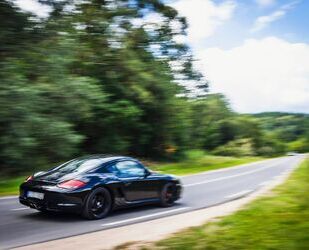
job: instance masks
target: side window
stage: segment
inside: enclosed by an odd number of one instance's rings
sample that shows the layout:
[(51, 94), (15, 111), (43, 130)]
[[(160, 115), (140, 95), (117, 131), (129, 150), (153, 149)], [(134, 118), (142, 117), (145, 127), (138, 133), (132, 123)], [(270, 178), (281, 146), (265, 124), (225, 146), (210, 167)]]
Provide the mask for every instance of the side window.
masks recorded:
[(132, 161), (123, 161), (116, 163), (116, 165), (115, 165), (119, 172), (119, 176), (122, 177), (141, 177), (145, 175), (145, 168), (136, 162)]
[(115, 166), (115, 164), (112, 164), (103, 166), (96, 170), (97, 173), (112, 173), (117, 174), (119, 172)]
[(106, 170), (108, 173), (112, 173), (116, 174), (120, 172), (118, 170), (115, 165), (116, 164), (113, 164), (106, 166)]

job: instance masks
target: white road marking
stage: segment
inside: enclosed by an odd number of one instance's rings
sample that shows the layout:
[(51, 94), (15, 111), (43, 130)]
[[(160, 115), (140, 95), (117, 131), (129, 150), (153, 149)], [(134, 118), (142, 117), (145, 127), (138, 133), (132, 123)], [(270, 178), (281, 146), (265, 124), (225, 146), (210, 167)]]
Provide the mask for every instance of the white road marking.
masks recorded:
[(129, 222), (131, 222), (143, 219), (154, 217), (160, 215), (162, 215), (172, 213), (178, 211), (189, 209), (189, 207), (181, 207), (183, 208), (179, 208), (171, 210), (161, 212), (147, 215), (133, 218), (119, 221), (112, 222), (110, 223), (103, 224), (100, 226), (110, 226), (122, 224)]
[(27, 207), (23, 207), (21, 208), (10, 209), (11, 211), (15, 211), (24, 210), (31, 209)]
[(249, 193), (253, 191), (254, 190), (246, 190), (239, 192), (225, 197), (225, 198), (229, 198), (229, 199), (242, 196)]
[(275, 164), (272, 164), (269, 166), (264, 167), (253, 170), (248, 171), (241, 173), (228, 176), (216, 178), (214, 179), (200, 182), (188, 184), (184, 185), (184, 187), (187, 187), (199, 185), (203, 184), (210, 183), (214, 182), (228, 179), (233, 178), (250, 174), (254, 173), (259, 172), (272, 167), (275, 166), (279, 165), (281, 162), (280, 163), (276, 162)]
[(242, 164), (234, 166), (219, 169), (211, 170), (207, 170), (203, 172), (192, 174), (187, 175), (183, 176), (177, 176), (181, 179), (190, 178), (188, 177), (197, 176), (206, 175), (214, 173), (223, 172), (227, 172), (231, 170), (235, 170), (239, 169), (246, 168), (249, 166), (253, 166), (258, 165), (263, 163), (267, 163), (279, 160), (284, 158), (285, 159), (287, 157), (277, 157), (279, 158), (274, 158), (265, 160), (261, 160), (249, 163)]
[(0, 197), (0, 200), (12, 199), (16, 199), (19, 197), (17, 196), (7, 196), (5, 197)]

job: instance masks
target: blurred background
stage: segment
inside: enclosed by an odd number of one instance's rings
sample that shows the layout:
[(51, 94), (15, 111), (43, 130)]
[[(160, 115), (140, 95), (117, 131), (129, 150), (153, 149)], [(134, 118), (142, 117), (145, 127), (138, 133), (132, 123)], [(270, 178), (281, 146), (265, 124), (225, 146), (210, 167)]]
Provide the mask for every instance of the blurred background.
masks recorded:
[[(308, 81), (308, 67), (305, 60), (298, 61), (303, 65), (298, 65), (296, 55), (308, 55), (308, 44), (298, 42), (294, 33), (292, 40), (283, 40), (287, 37), (275, 37), (279, 31), (267, 30), (267, 26), (300, 7), (301, 1), (286, 2), (264, 1), (202, 1), (120, 0), (68, 0), (60, 1), (0, 0), (0, 170), (2, 190), (9, 187), (7, 176), (13, 179), (13, 187), (25, 177), (19, 177), (40, 169), (46, 169), (77, 156), (96, 153), (121, 154), (139, 157), (150, 162), (182, 162), (204, 154), (231, 157), (269, 157), (282, 155), (291, 152), (309, 152)], [(252, 27), (247, 27), (244, 11), (246, 6), (252, 14)], [(282, 70), (272, 70), (281, 67), (277, 62), (282, 62)], [(7, 189), (6, 194), (17, 192)], [(281, 76), (274, 79), (270, 75)], [(238, 12), (237, 18), (231, 19)], [(304, 40), (308, 38), (304, 32)]]

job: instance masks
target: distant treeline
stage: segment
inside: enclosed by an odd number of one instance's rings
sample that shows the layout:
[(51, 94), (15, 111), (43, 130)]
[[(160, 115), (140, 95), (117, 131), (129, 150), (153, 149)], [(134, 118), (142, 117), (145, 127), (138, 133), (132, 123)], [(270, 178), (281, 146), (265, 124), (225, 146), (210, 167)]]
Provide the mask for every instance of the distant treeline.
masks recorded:
[(308, 151), (308, 115), (284, 114), (239, 115), (232, 111), (224, 96), (220, 94), (208, 94), (208, 84), (200, 73), (193, 69), (193, 58), (189, 49), (178, 37), (186, 35), (187, 22), (172, 8), (165, 5), (159, 0), (107, 1), (98, 0), (82, 1), (57, 1), (45, 0), (40, 2), (50, 6), (51, 12), (48, 17), (42, 18), (23, 12), (10, 1), (0, 0), (0, 165), (2, 173), (14, 174), (46, 166), (84, 154), (101, 153), (126, 154), (157, 159), (181, 159), (185, 151), (192, 148), (203, 149), (216, 154), (231, 155), (277, 155), (289, 150)]

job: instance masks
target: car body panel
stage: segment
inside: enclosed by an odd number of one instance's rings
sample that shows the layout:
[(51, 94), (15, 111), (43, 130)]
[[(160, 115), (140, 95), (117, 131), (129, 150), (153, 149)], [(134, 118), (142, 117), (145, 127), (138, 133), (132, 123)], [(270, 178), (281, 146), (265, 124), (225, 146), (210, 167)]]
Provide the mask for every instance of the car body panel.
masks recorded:
[[(41, 210), (62, 211), (81, 213), (83, 209), (86, 200), (91, 191), (99, 187), (104, 187), (108, 189), (111, 194), (113, 201), (113, 209), (136, 205), (156, 203), (160, 201), (160, 197), (161, 191), (164, 185), (169, 182), (173, 182), (177, 188), (177, 195), (176, 199), (180, 198), (182, 188), (179, 179), (173, 176), (151, 172), (138, 161), (130, 157), (105, 157), (102, 165), (81, 173), (76, 172), (70, 173), (58, 173), (59, 166), (48, 171), (35, 174), (32, 180), (25, 182), (20, 185), (20, 195), (19, 199), (21, 204)], [(124, 160), (128, 161), (133, 161), (141, 165), (145, 170), (145, 176), (129, 177), (120, 176), (114, 173), (104, 172), (108, 166)], [(82, 181), (87, 184), (83, 187), (72, 190), (59, 187), (58, 184), (72, 179)], [(42, 200), (27, 197), (27, 191), (44, 193), (44, 199)], [(93, 157), (103, 157), (101, 156), (90, 156)]]

